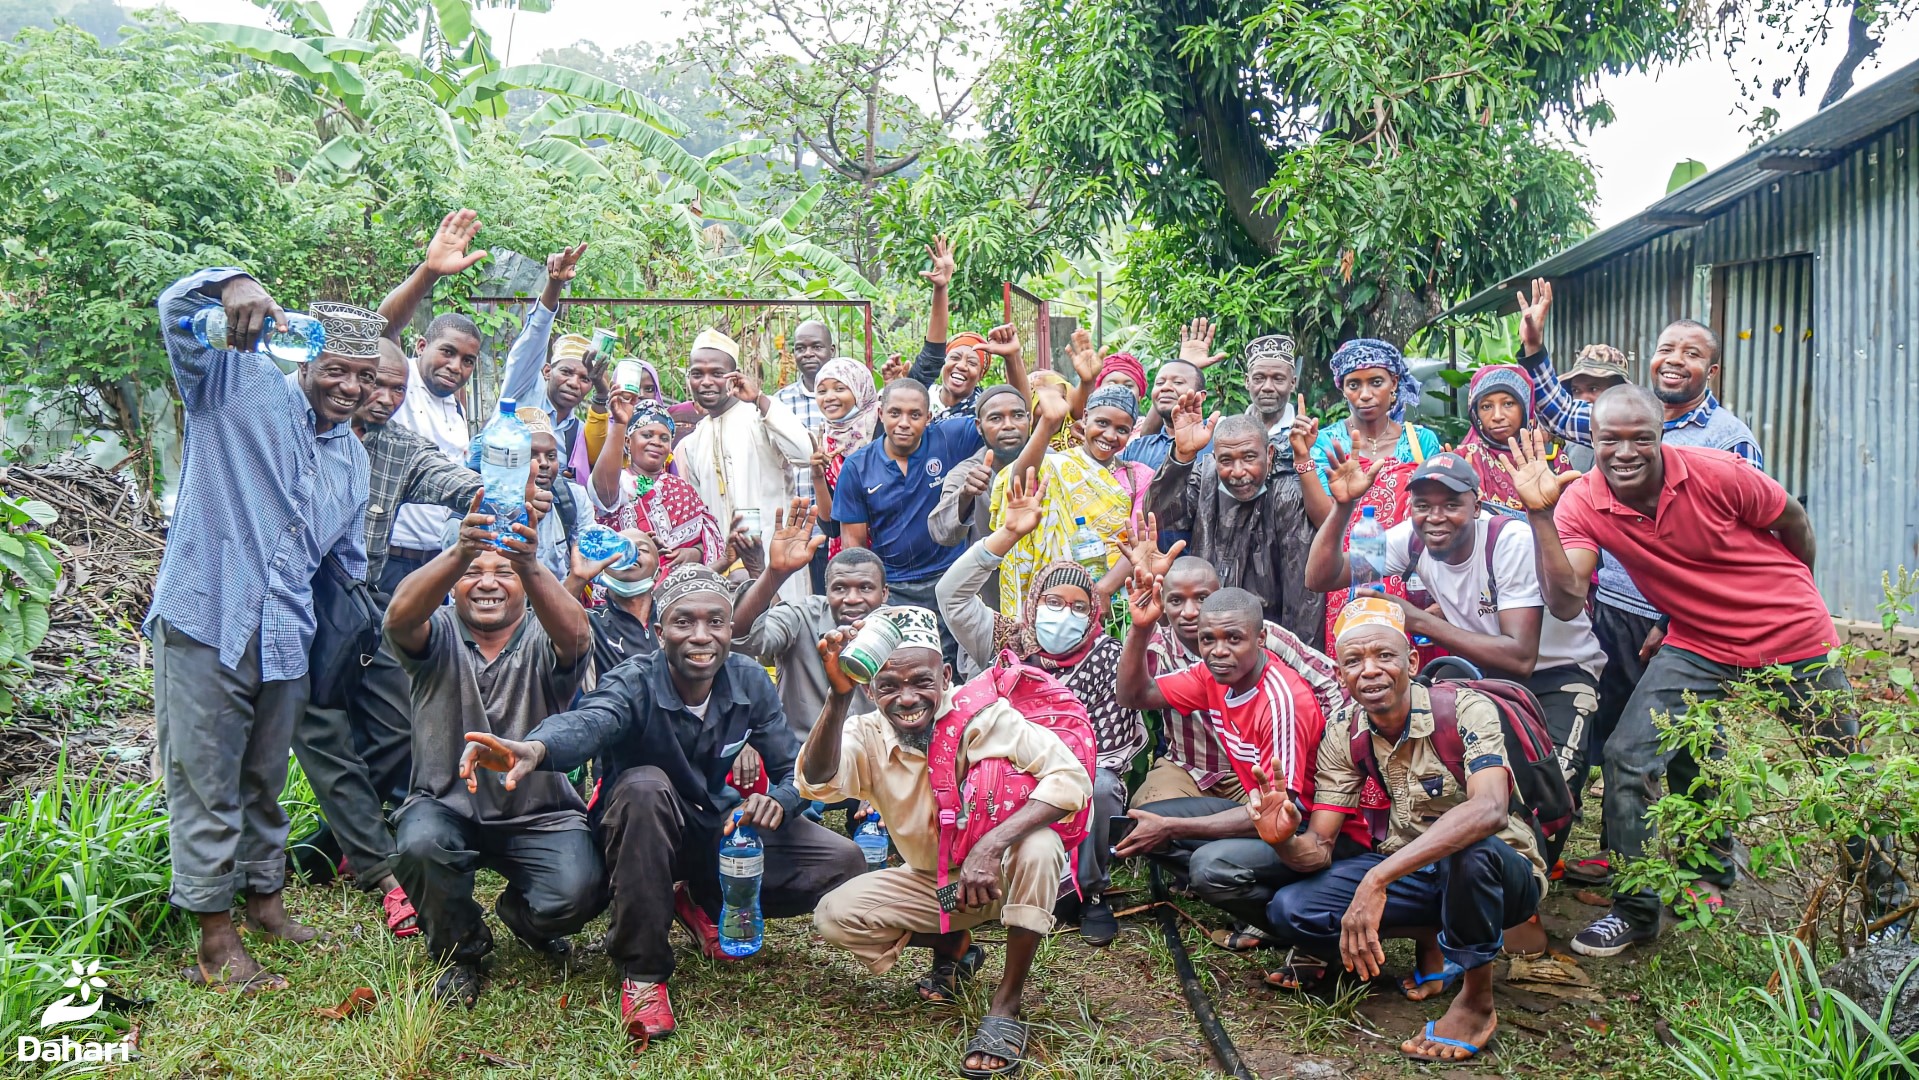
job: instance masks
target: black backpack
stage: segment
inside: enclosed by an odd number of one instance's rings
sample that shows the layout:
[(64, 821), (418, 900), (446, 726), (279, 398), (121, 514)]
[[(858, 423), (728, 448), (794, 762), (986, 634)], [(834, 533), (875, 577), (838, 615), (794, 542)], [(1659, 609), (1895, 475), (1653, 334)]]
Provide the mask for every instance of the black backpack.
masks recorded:
[[(1524, 686), (1510, 680), (1442, 675), (1445, 671), (1470, 672), (1474, 670), (1454, 657), (1439, 657), (1421, 671), (1416, 681), (1428, 688), (1434, 719), (1433, 747), (1462, 788), (1466, 783), (1465, 748), (1457, 726), (1457, 694), (1461, 688), (1472, 690), (1489, 700), (1499, 711), (1509, 770), (1542, 855), (1549, 866), (1556, 861), (1569, 835), (1574, 816), (1573, 794), (1561, 769), (1537, 698)], [(1385, 788), (1384, 778), (1373, 755), (1370, 729), (1362, 723), (1355, 724), (1349, 749), (1356, 768)], [(1388, 810), (1365, 812), (1376, 844), (1386, 836)]]

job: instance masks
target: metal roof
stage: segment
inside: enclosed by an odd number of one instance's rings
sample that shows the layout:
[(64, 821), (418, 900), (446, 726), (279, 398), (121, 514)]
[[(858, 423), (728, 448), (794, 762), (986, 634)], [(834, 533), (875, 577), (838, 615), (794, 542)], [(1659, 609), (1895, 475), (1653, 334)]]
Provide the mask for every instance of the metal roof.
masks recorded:
[(1840, 162), (1848, 148), (1919, 112), (1919, 63), (1914, 61), (1655, 202), (1635, 216), (1596, 233), (1478, 293), (1443, 313), (1439, 319), (1514, 308), (1514, 289), (1531, 278), (1562, 278), (1639, 246), (1667, 232), (1700, 225), (1747, 194), (1777, 179), (1783, 173), (1819, 172)]

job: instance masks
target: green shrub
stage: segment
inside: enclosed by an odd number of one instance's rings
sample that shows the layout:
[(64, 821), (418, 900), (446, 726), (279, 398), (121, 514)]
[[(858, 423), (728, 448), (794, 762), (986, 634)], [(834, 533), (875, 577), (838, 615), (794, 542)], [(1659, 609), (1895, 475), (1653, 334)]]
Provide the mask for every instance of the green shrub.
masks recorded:
[[(1762, 1021), (1733, 1020), (1722, 1030), (1697, 1024), (1681, 1035), (1674, 1056), (1687, 1073), (1702, 1080), (1741, 1080), (1765, 1078), (1820, 1078), (1824, 1080), (1903, 1080), (1919, 1074), (1919, 1034), (1896, 1043), (1888, 1033), (1901, 992), (1895, 986), (1877, 1017), (1869, 1014), (1845, 994), (1822, 985), (1815, 960), (1802, 942), (1778, 935), (1772, 941), (1779, 990), (1776, 994), (1755, 986), (1744, 993), (1764, 1006)], [(1907, 968), (1904, 978), (1910, 980), (1919, 969), (1919, 963)]]

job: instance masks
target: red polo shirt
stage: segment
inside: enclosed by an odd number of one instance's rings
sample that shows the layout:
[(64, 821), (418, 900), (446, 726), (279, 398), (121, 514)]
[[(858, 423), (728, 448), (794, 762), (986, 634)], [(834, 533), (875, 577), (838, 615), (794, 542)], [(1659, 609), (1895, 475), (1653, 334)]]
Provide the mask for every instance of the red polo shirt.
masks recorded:
[(1653, 520), (1616, 499), (1597, 467), (1567, 488), (1558, 505), (1554, 518), (1565, 548), (1610, 552), (1623, 565), (1647, 600), (1671, 619), (1666, 643), (1727, 665), (1750, 668), (1823, 656), (1837, 639), (1831, 618), (1807, 568), (1767, 528), (1785, 508), (1788, 493), (1776, 482), (1734, 454), (1713, 448), (1663, 446), (1664, 477)]

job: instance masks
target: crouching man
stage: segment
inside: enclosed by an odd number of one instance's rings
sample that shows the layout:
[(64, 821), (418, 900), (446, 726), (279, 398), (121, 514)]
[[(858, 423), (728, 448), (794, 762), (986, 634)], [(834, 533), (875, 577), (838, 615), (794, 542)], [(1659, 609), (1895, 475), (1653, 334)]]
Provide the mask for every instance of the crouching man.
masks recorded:
[[(600, 911), (605, 902), (599, 853), (588, 828), (584, 802), (562, 774), (498, 780), (474, 773), (472, 738), (518, 739), (571, 700), (588, 666), (593, 640), (586, 613), (536, 558), (537, 526), (550, 502), (529, 483), (527, 525), (513, 525), (495, 546), (492, 515), (478, 513), (478, 494), (452, 546), (398, 583), (385, 616), (387, 641), (411, 681), (413, 761), (409, 796), (396, 815), (396, 876), (412, 901), (433, 957), (452, 963), (436, 983), (435, 996), (473, 1006), (482, 986), (481, 962), (495, 944), (473, 895), (477, 869), (492, 868), (508, 881), (494, 908), (499, 918), (526, 946), (559, 962), (571, 954), (567, 938)], [(440, 603), (450, 589), (454, 605)]]
[[(1249, 801), (1260, 835), (1294, 865), (1313, 859), (1330, 862), (1330, 868), (1278, 890), (1268, 908), (1268, 921), (1282, 940), (1330, 960), (1368, 980), (1380, 973), (1385, 958), (1381, 936), (1409, 936), (1417, 942), (1417, 971), (1400, 983), (1407, 996), (1420, 1001), (1460, 987), (1447, 1013), (1400, 1047), (1403, 1054), (1420, 1061), (1463, 1062), (1476, 1056), (1496, 1031), (1491, 964), (1501, 948), (1503, 931), (1532, 917), (1545, 890), (1546, 870), (1534, 833), (1515, 801), (1499, 714), (1494, 704), (1469, 689), (1458, 690), (1455, 721), (1465, 752), (1463, 784), (1442, 759), (1433, 741), (1436, 719), (1427, 688), (1412, 683), (1413, 659), (1400, 608), (1383, 598), (1361, 598), (1345, 607), (1335, 628), (1335, 652), (1342, 681), (1354, 703), (1328, 727), (1318, 754), (1316, 807), (1302, 831), (1298, 806), (1284, 791), (1266, 781)], [(1331, 852), (1349, 812), (1373, 821), (1376, 851), (1331, 862)], [(1361, 806), (1369, 779), (1385, 791), (1382, 806)], [(1356, 734), (1363, 734), (1371, 758), (1352, 752)]]
[[(574, 710), (551, 716), (517, 743), (476, 734), (478, 766), (505, 773), (506, 787), (536, 776), (554, 778), (593, 759), (603, 780), (591, 812), (606, 863), (610, 893), (606, 954), (622, 971), (621, 1016), (629, 1037), (641, 1043), (673, 1034), (675, 1022), (666, 985), (676, 966), (669, 931), (677, 916), (711, 959), (721, 959), (716, 922), (721, 906), (718, 859), (722, 828), (738, 807), (744, 823), (758, 828), (766, 850), (760, 903), (766, 918), (792, 917), (813, 911), (821, 896), (864, 870), (864, 857), (853, 842), (799, 816), (793, 774), (797, 746), (767, 672), (753, 659), (730, 651), (734, 630), (732, 597), (723, 579), (701, 564), (676, 567), (656, 586), (653, 614), (660, 651), (618, 664)], [(759, 752), (771, 789), (743, 797), (729, 784), (728, 773), (744, 744)]]
[(799, 794), (820, 801), (866, 800), (879, 811), (906, 866), (859, 876), (825, 896), (815, 913), (816, 928), (827, 941), (849, 950), (876, 975), (889, 971), (907, 946), (933, 950), (933, 972), (918, 983), (922, 999), (951, 1002), (985, 960), (969, 931), (996, 918), (1007, 928), (1004, 974), (959, 1071), (965, 1077), (1004, 1076), (1018, 1071), (1025, 1059), (1030, 1030), (1020, 1017), (1022, 990), (1040, 941), (1053, 927), (1053, 907), (1069, 862), (1059, 835), (1049, 827), (1085, 805), (1092, 793), (1089, 773), (1054, 733), (1026, 719), (1003, 699), (981, 710), (966, 724), (955, 765), (961, 777), (978, 761), (1000, 757), (1039, 781), (1030, 799), (975, 844), (955, 877), (946, 932), (942, 932), (942, 903), (937, 893), (938, 811), (927, 758), (937, 719), (953, 709), (953, 692), (933, 614), (918, 608), (891, 608), (903, 639), (866, 688), (878, 711), (846, 716), (855, 685), (839, 666), (840, 651), (853, 635), (845, 629), (831, 632), (819, 643), (831, 694), (800, 755)]

